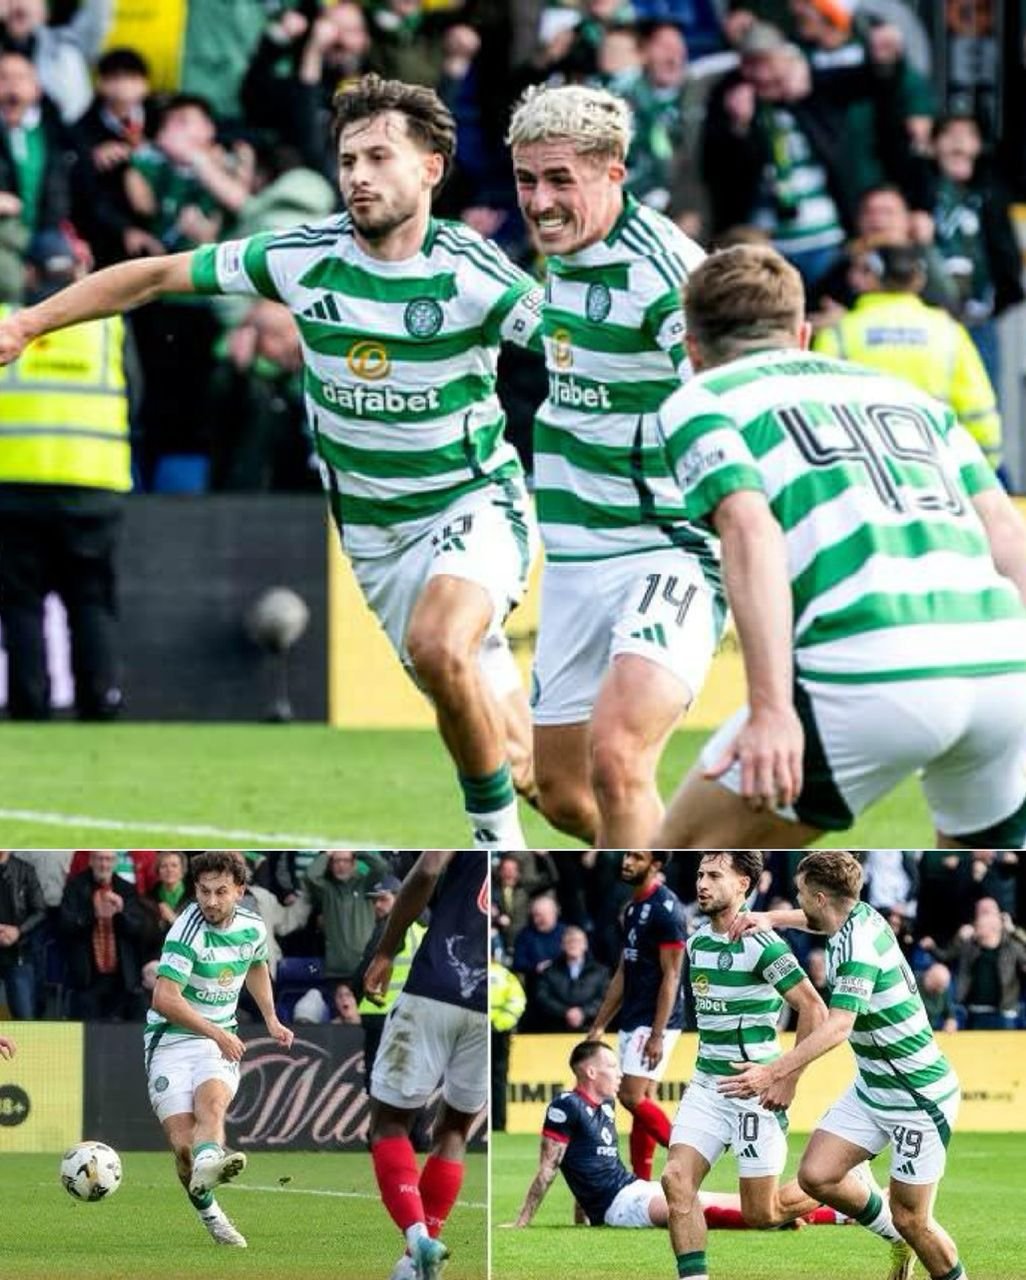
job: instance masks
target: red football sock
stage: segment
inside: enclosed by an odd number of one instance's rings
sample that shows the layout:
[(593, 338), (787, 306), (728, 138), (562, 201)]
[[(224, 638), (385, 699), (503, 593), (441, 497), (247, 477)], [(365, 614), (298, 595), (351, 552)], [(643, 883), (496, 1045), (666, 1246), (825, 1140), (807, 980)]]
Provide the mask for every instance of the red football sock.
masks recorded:
[(633, 1172), (637, 1178), (648, 1181), (652, 1178), (653, 1161), (656, 1145), (656, 1140), (642, 1124), (636, 1118), (631, 1130), (629, 1140), (631, 1167)]
[(440, 1234), (458, 1196), (462, 1183), (464, 1168), (462, 1162), (443, 1159), (432, 1154), (426, 1161), (420, 1179), (419, 1188), (423, 1203), (426, 1224), (430, 1235), (435, 1238)]
[(371, 1155), (383, 1205), (399, 1229), (404, 1232), (412, 1225), (425, 1222), (425, 1212), (419, 1188), (419, 1171), (413, 1145), (407, 1137), (382, 1138), (372, 1148)]
[(836, 1225), (837, 1219), (836, 1211), (831, 1207), (823, 1205), (804, 1216), (804, 1221), (812, 1224), (831, 1225)]
[(739, 1208), (705, 1205), (703, 1209), (707, 1229), (726, 1229), (737, 1230), (750, 1229)]
[(635, 1107), (633, 1112), (635, 1128), (640, 1124), (656, 1142), (665, 1147), (669, 1146), (672, 1129), (672, 1125), (670, 1119), (659, 1105), (650, 1098), (643, 1098)]

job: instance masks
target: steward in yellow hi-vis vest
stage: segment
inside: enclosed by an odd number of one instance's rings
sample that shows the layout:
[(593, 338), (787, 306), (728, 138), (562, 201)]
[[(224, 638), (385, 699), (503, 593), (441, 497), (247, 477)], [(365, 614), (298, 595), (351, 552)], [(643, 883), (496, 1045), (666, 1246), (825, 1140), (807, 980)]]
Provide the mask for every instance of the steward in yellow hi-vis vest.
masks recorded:
[[(16, 361), (0, 369), (0, 636), (8, 657), (7, 710), (12, 719), (37, 720), (49, 718), (51, 703), (44, 621), (46, 597), (52, 592), (59, 596), (67, 612), (76, 712), (80, 719), (103, 720), (115, 717), (123, 700), (118, 679), (115, 556), (126, 493), (131, 489), (128, 397), (124, 361), (125, 333), (120, 316), (48, 334), (28, 345)], [(26, 254), (26, 290), (33, 302), (87, 274), (82, 245), (60, 231), (48, 229), (35, 235)], [(0, 320), (11, 310), (0, 306)]]
[(362, 994), (363, 977), (377, 947), (401, 884), (397, 876), (385, 875), (366, 895), (374, 901), (375, 926), (364, 952), (356, 975), (361, 997), (358, 1007), (364, 1032), (364, 1061), (366, 1086), (369, 1094), (370, 1078), (387, 1015), (403, 989), (415, 954), (426, 932), (425, 926), (415, 922), (408, 928), (401, 947), (394, 959), (389, 985), (382, 1004), (374, 1003)]
[(944, 310), (926, 305), (918, 296), (927, 278), (921, 252), (914, 246), (880, 245), (855, 252), (851, 274), (859, 295), (852, 310), (815, 336), (813, 350), (902, 377), (951, 407), (962, 424), (976, 440), (995, 471), (1001, 464), (1002, 428), (994, 390), (978, 352), (967, 330)]

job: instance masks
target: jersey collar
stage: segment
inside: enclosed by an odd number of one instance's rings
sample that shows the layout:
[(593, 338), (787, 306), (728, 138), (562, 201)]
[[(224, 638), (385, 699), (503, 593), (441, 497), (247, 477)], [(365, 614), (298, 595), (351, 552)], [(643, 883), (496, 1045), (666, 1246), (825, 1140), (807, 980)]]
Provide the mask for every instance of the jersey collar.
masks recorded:
[(650, 898), (657, 890), (660, 886), (658, 881), (655, 881), (649, 888), (636, 891), (633, 897), (633, 902), (643, 902)]
[(591, 1105), (595, 1107), (601, 1107), (603, 1103), (602, 1099), (596, 1098), (589, 1094), (581, 1085), (575, 1087), (574, 1092), (580, 1096)]

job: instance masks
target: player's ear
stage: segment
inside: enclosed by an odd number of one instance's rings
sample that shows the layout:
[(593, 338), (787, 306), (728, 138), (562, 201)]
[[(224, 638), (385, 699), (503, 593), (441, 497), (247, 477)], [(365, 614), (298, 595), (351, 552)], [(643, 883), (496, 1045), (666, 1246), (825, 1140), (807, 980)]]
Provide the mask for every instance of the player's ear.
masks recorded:
[(425, 157), (424, 175), (428, 184), (432, 189), (436, 188), (441, 184), (445, 171), (445, 162), (443, 156), (437, 152), (428, 152)]

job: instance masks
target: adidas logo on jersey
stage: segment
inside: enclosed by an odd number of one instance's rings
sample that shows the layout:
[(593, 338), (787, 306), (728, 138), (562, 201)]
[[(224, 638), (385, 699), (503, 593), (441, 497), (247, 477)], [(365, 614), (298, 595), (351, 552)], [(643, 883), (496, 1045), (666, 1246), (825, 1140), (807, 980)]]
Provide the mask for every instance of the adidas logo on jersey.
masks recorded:
[(656, 624), (652, 626), (645, 626), (630, 633), (630, 638), (643, 640), (663, 648), (667, 648), (667, 641), (664, 629), (662, 624)]
[(742, 1151), (738, 1152), (738, 1158), (755, 1159), (758, 1157), (758, 1152), (756, 1148), (753, 1144), (748, 1144)]
[(612, 408), (612, 403), (607, 386), (582, 386), (574, 376), (564, 376), (554, 373), (549, 376), (549, 398), (552, 403), (570, 407), (608, 410)]
[(907, 1160), (895, 1170), (896, 1173), (914, 1176), (917, 1172), (913, 1162), (911, 1160)]

